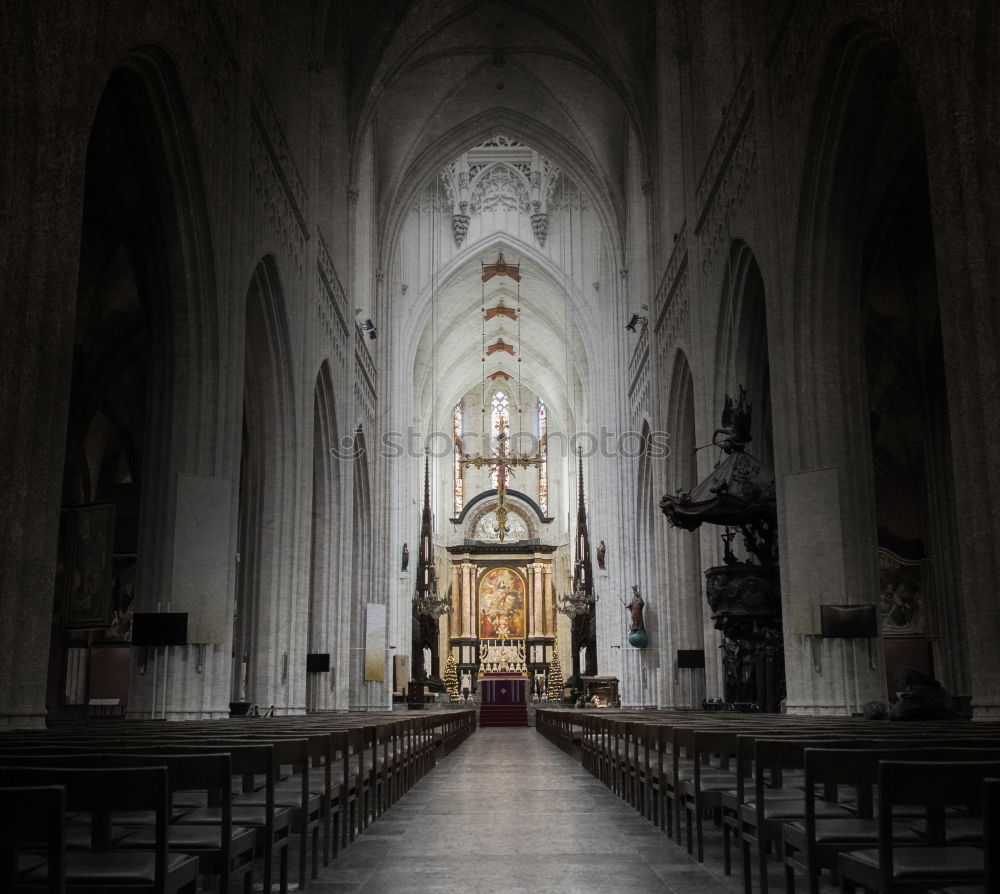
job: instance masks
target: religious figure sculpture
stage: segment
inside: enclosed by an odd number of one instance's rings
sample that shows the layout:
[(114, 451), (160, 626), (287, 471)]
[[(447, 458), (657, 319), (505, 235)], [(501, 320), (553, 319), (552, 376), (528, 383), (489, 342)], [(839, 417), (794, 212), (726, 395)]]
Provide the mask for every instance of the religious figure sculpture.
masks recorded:
[(409, 557), (409, 551), (407, 543), (404, 543), (402, 548), (401, 563), (401, 570), (406, 571), (408, 567)]
[(724, 453), (742, 452), (751, 439), (752, 405), (748, 399), (746, 389), (742, 386), (738, 386), (735, 402), (732, 396), (726, 393), (724, 408), (722, 416), (722, 427), (716, 430), (713, 435), (713, 443), (723, 449)]
[(638, 585), (632, 585), (633, 595), (627, 606), (631, 616), (631, 624), (630, 633), (643, 632), (645, 631), (643, 616), (644, 601), (640, 595)]
[(606, 547), (603, 538), (600, 542), (596, 552), (596, 556), (598, 564), (600, 570), (605, 570), (605, 561)]

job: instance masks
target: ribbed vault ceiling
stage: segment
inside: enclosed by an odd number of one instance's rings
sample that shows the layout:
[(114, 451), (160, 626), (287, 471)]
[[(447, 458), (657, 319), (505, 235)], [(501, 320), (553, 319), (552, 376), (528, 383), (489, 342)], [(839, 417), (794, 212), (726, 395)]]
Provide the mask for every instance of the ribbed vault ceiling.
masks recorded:
[[(577, 375), (585, 379), (586, 361), (564, 285), (519, 251), (517, 244), (501, 237), (490, 241), (489, 246), (473, 247), (445, 280), (435, 286), (434, 308), (428, 308), (415, 356), (415, 378), (420, 405), (428, 411), (437, 426), (461, 396), (495, 373), (508, 373), (513, 392), (520, 374), (522, 384), (546, 401), (561, 427), (574, 424), (572, 389), (567, 385)], [(494, 308), (502, 297), (505, 307), (517, 308), (517, 283), (505, 275), (492, 278), (485, 285), (485, 306), (483, 302), (482, 263), (493, 263), (501, 250), (507, 262), (521, 262), (520, 323), (502, 314), (484, 322), (481, 307)], [(487, 347), (500, 340), (513, 347), (513, 354), (501, 349), (487, 355), (483, 352), (484, 332)]]

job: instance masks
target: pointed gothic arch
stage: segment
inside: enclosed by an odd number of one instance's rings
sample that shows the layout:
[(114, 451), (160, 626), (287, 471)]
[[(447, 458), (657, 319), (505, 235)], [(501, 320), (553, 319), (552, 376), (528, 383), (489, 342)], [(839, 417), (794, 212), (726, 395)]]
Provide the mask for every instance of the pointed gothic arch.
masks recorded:
[(360, 425), (355, 432), (352, 477), (352, 515), (350, 605), (349, 611), (350, 623), (349, 702), (351, 709), (368, 707), (368, 687), (365, 682), (365, 635), (368, 604), (377, 601), (384, 601), (384, 596), (377, 600), (372, 587), (374, 577), (366, 560), (372, 556), (373, 530), (369, 450), (364, 430)]
[[(130, 614), (152, 610), (160, 603), (187, 610), (183, 592), (174, 593), (171, 569), (181, 559), (175, 539), (178, 473), (221, 474), (212, 454), (221, 433), (218, 427), (198, 423), (217, 419), (219, 332), (210, 232), (200, 168), (185, 97), (172, 59), (158, 47), (142, 46), (131, 50), (112, 68), (96, 102), (82, 179), (82, 213), (70, 406), (63, 477), (64, 517), (71, 519), (81, 503), (113, 504), (117, 518), (107, 548), (116, 556), (107, 585), (112, 599), (85, 622), (79, 615), (61, 613), (55, 620), (49, 658), (47, 703), (56, 715), (66, 701), (67, 647), (90, 626), (112, 639), (130, 636)], [(120, 698), (136, 716), (150, 716), (149, 679), (134, 675)], [(71, 547), (73, 522), (69, 520), (59, 549)], [(212, 661), (208, 674), (225, 674), (225, 662)], [(217, 711), (218, 703), (195, 704), (194, 710)], [(181, 664), (191, 656), (187, 650), (178, 650)]]
[[(790, 431), (812, 430), (800, 443), (790, 468), (830, 466), (837, 467), (841, 527), (837, 534), (844, 557), (844, 588), (851, 601), (879, 602), (884, 594), (886, 567), (882, 554), (888, 505), (901, 501), (925, 515), (921, 537), (933, 583), (924, 590), (962, 594), (950, 453), (950, 442), (930, 208), (923, 115), (913, 79), (900, 49), (887, 33), (866, 21), (843, 28), (831, 40), (812, 118), (799, 214), (799, 238), (796, 248), (792, 350), (796, 365), (784, 382), (819, 368), (788, 400)], [(929, 640), (941, 636), (932, 650), (930, 642), (923, 658), (906, 657), (937, 675), (954, 691), (966, 689), (975, 670), (965, 662), (970, 653), (962, 634), (963, 599), (946, 599), (939, 606), (939, 628), (915, 631)], [(886, 477), (888, 443), (906, 441), (898, 413), (900, 376), (908, 378), (903, 389), (920, 403), (920, 458), (894, 486)], [(836, 691), (820, 696), (809, 691), (820, 682), (806, 678), (802, 684), (804, 702), (886, 696), (895, 655), (891, 636), (885, 639), (885, 666), (845, 677), (845, 696)], [(929, 338), (914, 351), (906, 331), (914, 320), (922, 320)], [(910, 270), (891, 269), (904, 242)], [(912, 280), (914, 258), (930, 259), (929, 267)]]
[(283, 707), (296, 704), (295, 688), (304, 688), (305, 648), (291, 581), (295, 569), (289, 513), (295, 498), (294, 458), (288, 454), (282, 432), (294, 430), (295, 420), (291, 379), (288, 329), (284, 306), (284, 295), (274, 258), (268, 255), (257, 264), (247, 292), (244, 379), (243, 448), (240, 476), (239, 527), (239, 566), (234, 617), (234, 662), (232, 692), (233, 700)]
[[(667, 526), (664, 557), (669, 578), (668, 591), (670, 595), (664, 611), (670, 653), (664, 664), (673, 668), (677, 649), (705, 649), (705, 676), (689, 674), (682, 678), (674, 672), (670, 704), (697, 707), (706, 696), (721, 697), (723, 692), (721, 664), (718, 655), (719, 637), (713, 626), (706, 600), (700, 532), (687, 532)], [(667, 427), (669, 435), (670, 455), (668, 460), (666, 488), (669, 493), (691, 489), (698, 479), (698, 443), (695, 408), (697, 403), (691, 367), (684, 351), (677, 349), (672, 358), (670, 377), (667, 384)]]
[(734, 395), (739, 386), (745, 387), (753, 408), (752, 453), (773, 466), (772, 406), (770, 383), (770, 365), (765, 288), (760, 268), (750, 246), (741, 240), (734, 240), (731, 245), (720, 298), (717, 342), (720, 361), (716, 369), (715, 392), (715, 407), (721, 410), (726, 394)]
[[(580, 388), (579, 374), (586, 378), (592, 374), (589, 358), (600, 351), (601, 329), (583, 297), (583, 284), (578, 281), (573, 284), (573, 294), (563, 297), (570, 302), (571, 354), (575, 368), (567, 378), (561, 362), (553, 362), (553, 356), (533, 347), (530, 338), (521, 344), (525, 363), (521, 364), (524, 385), (545, 401), (550, 415), (565, 431), (572, 431), (577, 422), (573, 411), (574, 395)], [(482, 351), (477, 338), (470, 338), (460, 359), (464, 363), (476, 365), (475, 376), (442, 377), (438, 368), (438, 397), (431, 402), (426, 396), (432, 379), (433, 364), (420, 362), (421, 354), (445, 356), (437, 342), (431, 341), (432, 307), (429, 285), (417, 298), (417, 309), (408, 321), (408, 329), (420, 335), (406, 338), (400, 348), (406, 369), (414, 371), (414, 390), (418, 396), (418, 405), (430, 409), (432, 416), (427, 422), (431, 431), (450, 430), (450, 416), (456, 403), (468, 393), (472, 383), (479, 381)], [(446, 292), (453, 282), (461, 281), (463, 269), (485, 257), (495, 257), (498, 251), (538, 268), (547, 285), (561, 292), (565, 284), (556, 263), (536, 246), (532, 246), (504, 232), (495, 232), (487, 239), (464, 247), (445, 260), (436, 278), (438, 294)], [(530, 314), (533, 322), (549, 331), (558, 331), (563, 323), (563, 316), (546, 317), (542, 308)], [(556, 377), (554, 382), (538, 375), (541, 369)]]
[[(335, 654), (340, 651), (340, 626), (338, 622), (340, 543), (341, 470), (333, 452), (339, 444), (334, 384), (329, 360), (324, 360), (317, 375), (314, 387), (313, 408), (312, 503), (309, 595), (308, 638), (309, 652)], [(329, 675), (313, 674), (307, 676), (306, 710), (330, 709), (336, 706), (337, 663), (331, 659)]]
[[(635, 519), (637, 578), (646, 604), (645, 623), (649, 639), (661, 648), (667, 637), (667, 629), (661, 617), (662, 600), (659, 596), (662, 592), (658, 558), (659, 546), (659, 517), (657, 488), (662, 486), (658, 472), (662, 468), (648, 418), (643, 418), (637, 443), (629, 446), (638, 449)], [(648, 690), (644, 692), (642, 701), (646, 704), (658, 704), (662, 702), (660, 691), (660, 674), (647, 674), (646, 683)]]

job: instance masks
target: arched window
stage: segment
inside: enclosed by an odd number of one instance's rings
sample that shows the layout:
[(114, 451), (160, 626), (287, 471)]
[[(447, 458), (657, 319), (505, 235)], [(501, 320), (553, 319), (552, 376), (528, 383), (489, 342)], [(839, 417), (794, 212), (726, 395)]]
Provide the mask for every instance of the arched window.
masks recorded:
[(543, 514), (548, 514), (547, 452), (547, 408), (543, 401), (539, 400), (537, 420), (538, 452), (540, 457), (538, 485), (538, 498), (539, 506)]
[(464, 496), (463, 466), (461, 461), (463, 457), (461, 440), (463, 422), (461, 401), (459, 401), (453, 411), (453, 430), (454, 446), (453, 450), (454, 472), (454, 515), (459, 515), (463, 507)]
[[(491, 425), (490, 436), (495, 448), (499, 447), (498, 435), (502, 427), (506, 436), (510, 435), (510, 400), (506, 392), (498, 389), (493, 394), (491, 402)], [(498, 488), (498, 471), (495, 467), (491, 473), (491, 481), (493, 489)], [(509, 484), (509, 476), (505, 473), (505, 484)]]

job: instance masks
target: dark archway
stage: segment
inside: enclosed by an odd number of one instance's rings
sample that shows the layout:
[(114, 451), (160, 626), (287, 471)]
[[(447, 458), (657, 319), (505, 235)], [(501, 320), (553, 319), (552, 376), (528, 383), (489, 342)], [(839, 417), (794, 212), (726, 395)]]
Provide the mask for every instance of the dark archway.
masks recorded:
[[(807, 383), (794, 398), (790, 421), (798, 430), (811, 432), (797, 444), (790, 468), (834, 468), (838, 476), (832, 517), (838, 523), (824, 537), (835, 555), (842, 556), (833, 593), (818, 601), (875, 603), (881, 606), (886, 668), (852, 657), (839, 675), (804, 675), (798, 700), (857, 706), (871, 698), (886, 699), (887, 677), (898, 663), (914, 664), (939, 675), (953, 690), (966, 691), (968, 669), (962, 666), (962, 643), (950, 442), (923, 117), (910, 72), (891, 37), (867, 22), (840, 30), (830, 45), (813, 119), (803, 188), (796, 270), (793, 351), (797, 367), (788, 380)], [(912, 602), (914, 584), (927, 611), (920, 623), (897, 624), (912, 611), (890, 607), (896, 595)], [(821, 661), (836, 664), (844, 660), (824, 646)], [(806, 595), (798, 598), (809, 614), (818, 614)], [(794, 579), (790, 584), (802, 593), (810, 589)], [(800, 612), (803, 629), (810, 619)]]
[[(206, 356), (217, 353), (214, 297), (202, 187), (185, 106), (171, 62), (159, 50), (135, 50), (109, 77), (96, 111), (86, 156), (69, 409), (63, 477), (62, 511), (46, 701), (54, 718), (90, 698), (116, 698), (133, 713), (148, 713), (145, 688), (129, 683), (131, 616), (137, 610), (151, 611), (170, 594), (170, 564), (173, 552), (171, 502), (175, 485), (173, 472), (185, 451), (174, 422), (179, 411), (185, 418), (199, 409), (190, 387)], [(205, 372), (197, 387), (209, 387), (215, 372)]]

